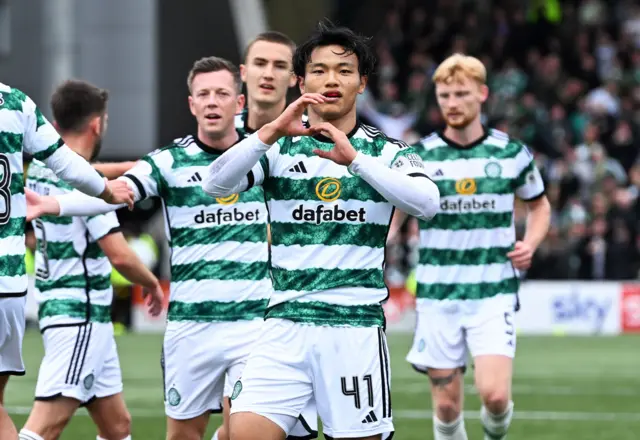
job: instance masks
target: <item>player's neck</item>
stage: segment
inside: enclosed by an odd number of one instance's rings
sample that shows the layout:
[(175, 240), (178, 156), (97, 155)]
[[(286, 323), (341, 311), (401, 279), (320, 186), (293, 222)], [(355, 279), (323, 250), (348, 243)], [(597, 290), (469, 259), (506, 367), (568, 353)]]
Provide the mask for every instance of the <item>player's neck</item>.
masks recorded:
[(473, 143), (484, 136), (484, 129), (479, 118), (478, 118), (465, 127), (461, 129), (454, 128), (448, 125), (444, 131), (444, 136), (457, 144), (465, 146)]
[(63, 138), (64, 143), (72, 150), (84, 158), (85, 160), (89, 161), (91, 157), (92, 153), (91, 144), (87, 136), (83, 135), (75, 135), (65, 134)]
[(265, 125), (272, 122), (280, 116), (286, 107), (286, 100), (283, 100), (282, 102), (272, 106), (266, 107), (260, 105), (254, 101), (250, 100), (249, 101), (247, 106), (248, 110), (247, 127), (253, 131), (257, 131)]
[(316, 113), (315, 113), (311, 107), (308, 107), (308, 115), (309, 125), (312, 126), (316, 124), (324, 122), (328, 122), (337, 128), (345, 133), (349, 133), (353, 130), (356, 125), (357, 121), (356, 112), (352, 111), (337, 119), (331, 120), (326, 120)]
[(234, 126), (233, 130), (230, 130), (221, 137), (216, 139), (212, 139), (198, 126), (198, 140), (208, 147), (212, 148), (216, 150), (226, 150), (235, 144), (238, 140), (239, 136)]

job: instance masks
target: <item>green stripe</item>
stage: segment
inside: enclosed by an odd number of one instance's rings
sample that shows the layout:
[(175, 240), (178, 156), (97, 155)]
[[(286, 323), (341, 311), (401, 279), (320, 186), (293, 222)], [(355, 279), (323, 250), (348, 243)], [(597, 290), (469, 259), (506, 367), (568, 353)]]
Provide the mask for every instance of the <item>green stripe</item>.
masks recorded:
[(506, 254), (512, 250), (512, 247), (496, 247), (492, 248), (473, 248), (464, 250), (450, 249), (429, 249), (421, 248), (419, 251), (419, 264), (426, 265), (448, 266), (459, 265), (477, 265), (496, 264), (508, 262), (509, 260)]
[(36, 130), (42, 126), (47, 124), (47, 120), (46, 119), (38, 107), (35, 108), (36, 124)]
[(495, 283), (474, 283), (439, 284), (441, 283), (426, 284), (418, 283), (416, 295), (419, 298), (441, 300), (447, 299), (452, 300), (472, 300), (488, 298), (501, 294), (513, 294), (517, 293), (519, 286), (519, 279), (514, 277)]
[[(514, 188), (512, 179), (496, 178), (475, 178), (476, 188), (474, 195), (487, 194), (503, 195), (506, 194), (513, 194)], [(456, 180), (437, 180), (436, 183), (440, 191), (440, 196), (443, 197), (460, 195), (456, 190)]]
[(521, 172), (515, 181), (514, 186), (515, 188), (519, 188), (527, 183), (527, 174), (534, 171), (535, 166), (533, 161), (531, 161)]
[(213, 226), (205, 228), (193, 228), (189, 227), (181, 228), (172, 228), (170, 232), (171, 236), (171, 248), (199, 245), (209, 245), (229, 241), (234, 241), (242, 243), (257, 243), (264, 242), (266, 247), (267, 237), (267, 224), (257, 224), (237, 225), (231, 225)]
[[(74, 258), (79, 258), (80, 256), (75, 249), (72, 242), (64, 242), (46, 241), (46, 252), (48, 260), (60, 260)], [(42, 241), (38, 239), (38, 247), (40, 247)]]
[(12, 277), (24, 275), (26, 273), (25, 256), (23, 255), (7, 255), (0, 257), (0, 277)]
[(65, 144), (64, 143), (62, 139), (58, 137), (58, 140), (53, 144), (48, 147), (44, 150), (33, 154), (33, 157), (38, 160), (43, 161), (45, 160), (53, 154), (61, 147)]
[[(321, 142), (311, 137), (302, 137), (294, 143), (290, 136), (281, 141), (280, 155), (287, 155), (291, 156), (298, 155), (304, 155), (308, 157), (318, 157), (312, 150), (317, 149), (329, 151), (334, 147), (334, 144)], [(385, 145), (388, 141), (382, 136), (378, 136), (371, 141), (366, 139), (358, 138), (351, 138), (350, 142), (356, 150), (370, 156), (376, 157), (380, 156)]]
[(430, 149), (427, 149), (421, 146), (415, 149), (425, 161), (431, 161), (435, 162), (461, 160), (466, 159), (486, 159), (491, 158), (497, 160), (515, 158), (522, 149), (522, 145), (516, 142), (511, 142), (504, 147), (497, 146), (486, 144), (477, 145), (469, 149), (463, 149), (453, 148), (447, 145)]
[(382, 269), (324, 269), (316, 268), (295, 270), (291, 270), (272, 267), (272, 275), (275, 291), (284, 291), (288, 290), (301, 291), (318, 291), (329, 290), (339, 288), (348, 288), (357, 287), (377, 289), (385, 288), (383, 273)]
[(9, 190), (12, 195), (24, 194), (24, 177), (23, 173), (13, 173), (11, 176), (11, 181), (9, 186)]
[(3, 225), (0, 225), (0, 239), (6, 238), (12, 236), (24, 236), (25, 232), (25, 217), (11, 217), (7, 223)]
[(72, 186), (61, 180), (52, 180), (47, 178), (34, 176), (29, 173), (27, 177), (29, 182), (36, 182), (44, 184), (53, 186), (53, 187), (71, 191), (74, 189)]
[(297, 244), (304, 245), (315, 245), (319, 244), (328, 246), (345, 245), (366, 246), (376, 248), (384, 247), (389, 226), (385, 225), (367, 223), (361, 224), (353, 224), (329, 222), (318, 225), (311, 223), (293, 223), (271, 222), (272, 244), (276, 246), (281, 245), (288, 246)]
[(182, 281), (217, 280), (225, 281), (242, 280), (257, 281), (265, 279), (269, 277), (267, 261), (263, 262), (244, 263), (225, 260), (213, 261), (201, 260), (195, 263), (179, 264), (172, 265), (172, 282)]
[[(144, 156), (141, 160), (149, 163), (152, 169), (151, 176), (156, 183), (157, 187), (157, 193), (162, 197), (167, 197), (166, 191), (168, 187), (167, 183), (159, 168), (155, 162), (155, 156), (159, 154), (158, 152), (155, 152), (151, 155)], [(161, 150), (161, 152), (165, 150)]]
[[(87, 319), (87, 304), (82, 301), (66, 299), (53, 299), (45, 301), (39, 305), (38, 316), (40, 320), (51, 317), (63, 316), (77, 318)], [(111, 306), (105, 305), (98, 305), (90, 304), (90, 322), (111, 323)]]
[(0, 132), (0, 150), (4, 154), (13, 154), (17, 153), (22, 152), (24, 135), (20, 134), (13, 133), (7, 132)]
[(485, 229), (502, 228), (511, 227), (513, 212), (504, 212), (490, 213), (448, 214), (438, 214), (432, 219), (428, 221), (419, 220), (419, 228), (425, 230), (433, 229), (450, 230), (462, 230)]
[[(51, 291), (49, 290), (66, 288), (73, 289), (86, 289), (87, 285), (87, 281), (85, 275), (67, 275), (55, 280), (36, 280), (36, 287), (42, 292)], [(105, 290), (111, 287), (110, 274), (108, 275), (97, 275), (89, 277), (89, 290)]]
[(189, 147), (175, 147), (168, 150), (173, 158), (172, 169), (191, 167), (199, 167), (208, 166), (221, 155), (219, 154), (210, 154), (201, 150), (193, 155), (187, 154), (186, 149)]
[(321, 177), (316, 177), (308, 179), (294, 179), (276, 176), (267, 179), (264, 186), (267, 201), (278, 200), (321, 201), (317, 195), (317, 189), (322, 192), (324, 188), (326, 194), (330, 194), (335, 191), (339, 191), (339, 195), (338, 200), (348, 201), (351, 200), (377, 202), (385, 202), (385, 198), (360, 177), (344, 177), (337, 179), (330, 179), (339, 181), (340, 186), (339, 190), (336, 185), (331, 183), (318, 185), (325, 178)]
[(106, 258), (106, 256), (97, 242), (91, 242), (87, 244), (87, 247), (84, 253), (84, 257), (87, 259), (93, 259)]
[(237, 302), (229, 302), (207, 301), (192, 303), (188, 303), (176, 301), (170, 301), (167, 316), (168, 321), (215, 322), (224, 322), (244, 320), (250, 320), (264, 317), (268, 299)]
[(52, 216), (46, 215), (48, 216), (44, 216), (40, 217), (40, 219), (43, 223), (47, 224), (58, 225), (71, 225), (73, 222), (74, 217), (64, 217)]
[(3, 93), (3, 99), (4, 103), (0, 107), (0, 108), (4, 109), (17, 111), (22, 112), (23, 110), (23, 103), (26, 101), (27, 97), (23, 92), (18, 89), (12, 88), (9, 93)]
[(272, 318), (286, 319), (294, 322), (307, 323), (316, 325), (339, 326), (366, 327), (384, 327), (385, 323), (384, 311), (381, 305), (347, 306), (323, 303), (321, 302), (307, 302), (289, 301), (273, 306), (267, 310), (267, 319)]
[[(219, 205), (219, 201), (205, 192), (200, 185), (187, 187), (169, 187), (164, 197), (164, 200), (167, 207), (188, 207)], [(241, 193), (237, 202), (232, 205), (226, 205), (232, 207), (241, 203), (256, 202), (260, 202), (264, 203), (264, 197), (262, 188), (258, 187), (246, 192)]]

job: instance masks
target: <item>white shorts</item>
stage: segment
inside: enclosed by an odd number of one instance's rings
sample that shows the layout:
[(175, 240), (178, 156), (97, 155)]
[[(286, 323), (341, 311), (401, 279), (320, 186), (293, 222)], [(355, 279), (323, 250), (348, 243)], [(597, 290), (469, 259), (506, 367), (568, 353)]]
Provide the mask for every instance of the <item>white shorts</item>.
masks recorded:
[(97, 398), (101, 398), (121, 393), (123, 388), (121, 372), (112, 323), (90, 323), (85, 325), (51, 328), (45, 330), (43, 334), (45, 353), (41, 363), (35, 392), (36, 400), (50, 400), (62, 396), (72, 398), (86, 404)]
[(416, 307), (417, 315), (417, 323), (412, 347), (406, 359), (417, 371), (426, 372), (427, 368), (442, 369), (465, 368), (469, 353), (473, 357), (484, 355), (502, 355), (514, 358), (516, 346), (515, 319), (515, 295), (500, 295), (489, 299), (473, 301), (449, 301), (419, 300)]
[(0, 298), (0, 375), (25, 375), (25, 369), (22, 357), (22, 346), (26, 324), (25, 317), (26, 296), (21, 297), (4, 297)]
[(164, 339), (162, 361), (164, 379), (165, 409), (166, 415), (172, 419), (181, 420), (193, 418), (208, 412), (221, 412), (223, 395), (226, 387), (231, 394), (232, 385), (225, 386), (227, 375), (231, 381), (240, 376), (248, 356), (260, 333), (264, 321), (256, 319), (249, 321), (201, 323), (197, 322), (168, 322)]
[(393, 432), (390, 396), (390, 368), (386, 337), (382, 329), (373, 327), (329, 327), (308, 325), (275, 318), (266, 320), (263, 332), (254, 350), (250, 355), (241, 378), (234, 386), (231, 413), (250, 412), (262, 415), (278, 425), (289, 435), (303, 410), (311, 400), (315, 400), (325, 436), (336, 438), (364, 437)]

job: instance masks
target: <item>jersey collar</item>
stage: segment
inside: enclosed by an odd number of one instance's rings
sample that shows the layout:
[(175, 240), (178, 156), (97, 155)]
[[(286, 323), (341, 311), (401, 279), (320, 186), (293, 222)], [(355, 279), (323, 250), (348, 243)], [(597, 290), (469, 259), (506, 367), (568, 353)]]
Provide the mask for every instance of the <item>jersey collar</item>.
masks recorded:
[[(316, 134), (311, 137), (321, 142), (328, 143), (333, 143), (333, 141), (328, 137), (321, 134)], [(356, 123), (353, 129), (348, 133), (347, 134), (347, 138), (350, 138), (349, 139), (354, 136), (359, 129), (362, 123), (358, 120), (356, 120)], [(307, 120), (304, 124), (307, 129), (310, 125), (308, 121)]]
[(444, 135), (444, 130), (439, 130), (438, 134), (441, 139), (446, 142), (448, 146), (458, 149), (467, 150), (479, 145), (483, 143), (487, 139), (489, 135), (489, 131), (487, 127), (483, 126), (483, 135), (479, 138), (469, 144), (465, 145), (460, 144), (450, 139)]
[[(199, 148), (205, 152), (209, 154), (213, 154), (218, 155), (223, 154), (226, 150), (219, 149), (211, 147), (202, 142), (198, 137), (196, 133), (193, 136), (194, 141)], [(238, 133), (238, 138), (236, 142), (232, 146), (237, 144), (245, 138), (242, 132), (236, 129), (237, 135)]]

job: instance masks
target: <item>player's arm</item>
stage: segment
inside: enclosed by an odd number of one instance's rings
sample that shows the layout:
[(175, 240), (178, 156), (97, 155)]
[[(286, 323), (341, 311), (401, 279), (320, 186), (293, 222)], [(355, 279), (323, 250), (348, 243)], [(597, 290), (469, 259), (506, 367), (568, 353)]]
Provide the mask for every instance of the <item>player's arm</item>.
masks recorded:
[[(27, 201), (27, 220), (29, 221), (44, 215), (69, 216), (90, 216), (104, 214), (126, 206), (125, 204), (113, 205), (96, 198), (87, 196), (77, 191), (59, 196), (40, 196), (33, 192), (25, 189)], [(116, 180), (125, 184), (133, 194), (133, 200), (137, 202), (153, 196), (160, 196), (162, 180), (161, 174), (152, 157), (146, 156), (123, 176)]]
[(93, 163), (93, 167), (104, 176), (110, 179), (116, 179), (124, 174), (129, 170), (135, 166), (136, 162), (134, 161), (129, 161), (125, 162), (99, 163)]
[(26, 152), (32, 155), (37, 159), (43, 161), (61, 179), (70, 185), (88, 195), (99, 197), (109, 203), (127, 203), (131, 201), (131, 195), (122, 183), (107, 183), (91, 166), (87, 161), (64, 144), (59, 135), (30, 98), (27, 98), (23, 106), (23, 110), (25, 114), (25, 126), (24, 147)]
[(395, 210), (394, 215), (393, 215), (389, 229), (389, 235), (388, 233), (387, 243), (394, 243), (397, 239), (399, 233), (402, 226), (408, 217), (407, 214), (399, 210)]
[(269, 156), (272, 146), (280, 139), (285, 136), (293, 136), (308, 135), (313, 133), (317, 130), (304, 127), (302, 123), (302, 116), (306, 106), (324, 102), (325, 98), (319, 94), (304, 94), (289, 106), (285, 110), (276, 120), (265, 125), (256, 132), (228, 150), (217, 159), (209, 166), (202, 185), (205, 192), (215, 197), (223, 197), (249, 189), (254, 186), (262, 184), (268, 173), (268, 160), (262, 159), (265, 155)]
[(523, 240), (515, 242), (514, 250), (507, 255), (517, 269), (529, 269), (534, 253), (546, 236), (550, 225), (551, 210), (549, 201), (546, 196), (542, 177), (529, 150), (524, 146), (516, 157), (516, 161), (519, 171), (515, 184), (516, 188), (515, 192), (516, 196), (525, 202), (528, 212), (526, 230)]

